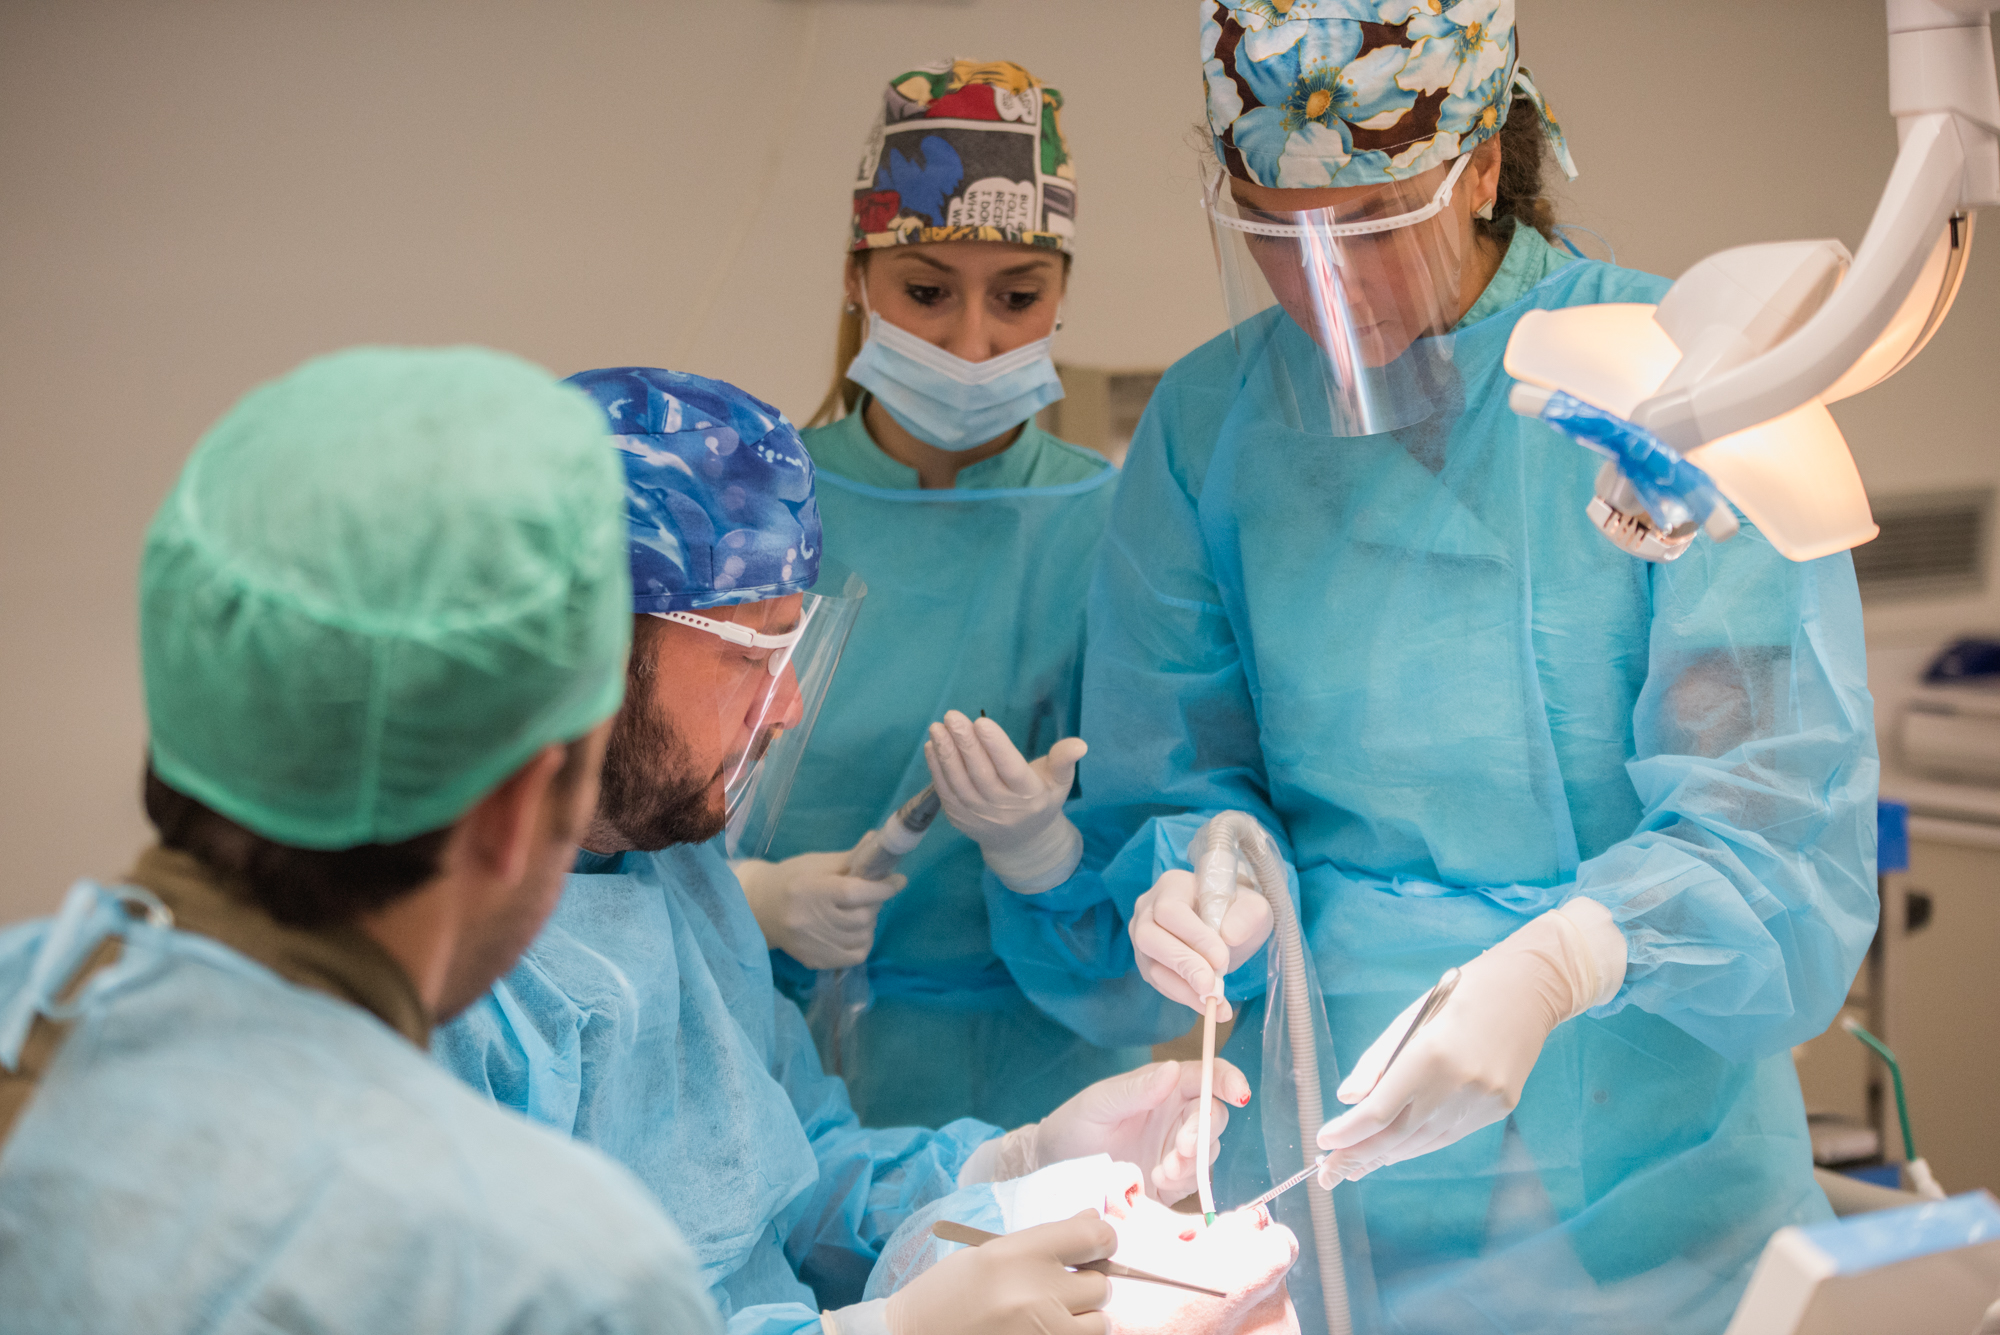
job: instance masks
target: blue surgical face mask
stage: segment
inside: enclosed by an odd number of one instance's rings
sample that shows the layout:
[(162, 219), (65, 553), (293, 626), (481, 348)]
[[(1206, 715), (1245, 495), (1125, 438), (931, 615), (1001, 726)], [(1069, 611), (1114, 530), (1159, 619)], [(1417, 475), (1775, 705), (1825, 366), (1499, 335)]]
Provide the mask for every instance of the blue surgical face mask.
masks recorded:
[(868, 337), (848, 369), (847, 378), (862, 386), (906, 429), (918, 439), (946, 451), (967, 451), (997, 438), (1063, 397), (1064, 392), (1050, 355), (1052, 335), (981, 362), (967, 361), (869, 312)]

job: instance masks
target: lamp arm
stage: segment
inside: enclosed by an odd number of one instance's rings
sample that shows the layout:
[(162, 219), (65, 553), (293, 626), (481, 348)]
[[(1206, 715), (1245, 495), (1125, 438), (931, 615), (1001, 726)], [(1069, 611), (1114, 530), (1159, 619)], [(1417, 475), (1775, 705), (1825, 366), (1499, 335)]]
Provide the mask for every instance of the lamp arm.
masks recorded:
[(1915, 353), (1951, 302), (1969, 238), (1969, 210), (2000, 204), (2000, 89), (1996, 87), (1989, 14), (2000, 9), (2000, 0), (1888, 0), (1892, 111), (1898, 119), (1900, 149), (1894, 169), (1847, 278), (1798, 330), (1768, 351), (1637, 404), (1630, 419), (1683, 453), (1826, 397), (1890, 329), (1941, 247), (1951, 247), (1938, 299), (1911, 348), (1881, 371), (1885, 377)]
[(1901, 309), (1958, 206), (1964, 158), (1952, 116), (1934, 114), (1911, 127), (1885, 193), (1847, 277), (1816, 313), (1788, 338), (1761, 356), (1639, 403), (1630, 418), (1682, 452), (1780, 416), (1827, 392), (1869, 351)]

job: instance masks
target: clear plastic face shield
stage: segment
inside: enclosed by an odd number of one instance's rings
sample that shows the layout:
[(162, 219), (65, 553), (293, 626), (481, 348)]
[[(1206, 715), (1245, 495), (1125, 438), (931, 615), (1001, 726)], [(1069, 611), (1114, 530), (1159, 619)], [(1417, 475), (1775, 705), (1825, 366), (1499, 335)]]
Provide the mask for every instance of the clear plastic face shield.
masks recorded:
[[(1470, 153), (1405, 180), (1322, 190), (1269, 190), (1239, 182), (1216, 167), (1205, 195), (1229, 319), (1241, 362), (1254, 384), (1260, 379), (1290, 426), (1309, 433), (1348, 437), (1384, 432), (1423, 421), (1439, 409), (1451, 380), (1452, 328), (1459, 315), (1461, 273), (1471, 242), (1470, 225), (1450, 206)], [(1290, 197), (1307, 199), (1321, 206), (1288, 211), (1269, 206)]]
[(801, 757), (867, 590), (860, 578), (825, 561), (815, 591), (759, 602), (687, 612), (652, 613), (655, 617), (712, 635), (720, 642), (706, 659), (709, 681), (688, 683), (688, 689), (711, 691), (718, 708), (712, 752), (718, 752), (730, 856), (760, 857), (769, 847)]

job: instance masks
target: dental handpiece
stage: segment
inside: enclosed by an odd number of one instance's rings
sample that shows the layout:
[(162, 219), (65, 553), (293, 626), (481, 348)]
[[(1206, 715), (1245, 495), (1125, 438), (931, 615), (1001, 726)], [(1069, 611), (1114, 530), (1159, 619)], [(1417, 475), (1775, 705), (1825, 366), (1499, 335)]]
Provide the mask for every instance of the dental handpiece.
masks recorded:
[(941, 807), (934, 785), (928, 785), (907, 801), (880, 827), (867, 833), (851, 852), (846, 871), (848, 875), (868, 880), (881, 880), (892, 873), (902, 857), (914, 849), (935, 819)]

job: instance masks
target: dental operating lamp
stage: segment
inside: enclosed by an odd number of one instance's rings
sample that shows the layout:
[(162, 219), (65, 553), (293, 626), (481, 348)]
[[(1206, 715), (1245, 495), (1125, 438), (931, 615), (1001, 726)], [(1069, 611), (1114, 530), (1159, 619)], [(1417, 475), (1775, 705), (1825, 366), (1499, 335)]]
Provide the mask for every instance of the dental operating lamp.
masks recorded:
[(1890, 108), (1898, 124), (1899, 155), (1858, 253), (1831, 239), (1735, 247), (1700, 261), (1679, 278), (1658, 305), (1604, 304), (1528, 313), (1518, 323), (1505, 355), (1514, 411), (1543, 420), (1607, 457), (1587, 510), (1611, 542), (1648, 560), (1675, 560), (1704, 528), (1718, 540), (1736, 531), (1732, 504), (1788, 559), (1811, 560), (1865, 543), (1878, 533), (1857, 469), (1827, 405), (1879, 384), (1915, 359), (1947, 314), (1962, 282), (1977, 208), (2000, 204), (2000, 108), (1990, 24), (2000, 0), (1887, 0)]

